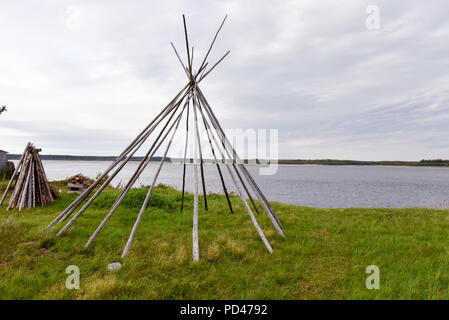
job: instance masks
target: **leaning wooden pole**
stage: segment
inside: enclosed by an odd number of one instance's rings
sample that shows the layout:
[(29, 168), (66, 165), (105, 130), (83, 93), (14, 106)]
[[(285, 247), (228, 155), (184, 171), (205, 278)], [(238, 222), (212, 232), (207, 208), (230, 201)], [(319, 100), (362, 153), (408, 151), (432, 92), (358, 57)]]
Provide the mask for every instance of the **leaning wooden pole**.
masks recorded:
[[(234, 175), (231, 169), (229, 164), (225, 164), (225, 165), (228, 170), (230, 176), (233, 181), (236, 188), (238, 194), (241, 200), (244, 205), (246, 210), (249, 215), (252, 222), (259, 235), (266, 247), (271, 254), (273, 250), (269, 242), (266, 237), (257, 221), (242, 192), (240, 188), (239, 184)], [(211, 134), (215, 143), (217, 144), (217, 148), (219, 145), (215, 138), (213, 130), (212, 132), (211, 130)]]
[(249, 180), (250, 185), (253, 189), (256, 194), (261, 201), (264, 207), (266, 207), (267, 214), (275, 219), (277, 224), (281, 227), (280, 221), (274, 211), (271, 206), (263, 195), (255, 182), (252, 178), (250, 174), (242, 163), (241, 159), (238, 157), (237, 153), (227, 138), (216, 117), (212, 109), (205, 98), (201, 91), (197, 85), (197, 91), (199, 94), (199, 96), (203, 103), (211, 121), (211, 123), (214, 123), (215, 128), (218, 132), (222, 140), (225, 145), (229, 149), (232, 154), (232, 158), (242, 170), (246, 177), (251, 177)]
[(187, 108), (186, 127), (186, 136), (185, 145), (184, 156), (183, 167), (182, 186), (181, 205), (180, 210), (181, 212), (183, 211), (185, 192), (185, 187), (186, 167), (186, 161), (188, 145), (189, 127), (189, 115), (190, 105), (188, 105)]
[[(135, 182), (151, 160), (156, 152), (162, 144), (176, 122), (174, 122), (158, 144), (151, 152), (151, 154), (147, 154), (145, 162), (141, 163), (141, 167), (137, 169), (130, 181), (128, 183), (127, 187), (124, 189), (119, 197), (113, 205), (110, 211), (97, 228), (88, 241), (84, 247), (88, 247), (94, 240), (98, 234), (109, 220), (117, 209), (120, 204), (131, 188)], [(167, 123), (167, 124), (171, 121), (171, 117)], [(157, 139), (162, 135), (160, 134)]]
[(44, 183), (44, 186), (49, 203), (54, 201), (50, 187), (50, 186), (47, 181), (48, 181), (47, 177), (40, 158), (38, 151), (34, 148), (32, 148), (31, 151), (33, 153), (35, 161), (34, 162), (38, 172), (41, 177), (41, 181), (47, 182), (48, 183)]
[(203, 69), (204, 71), (206, 61), (209, 55), (216, 40), (218, 35), (224, 24), (227, 18), (227, 15), (226, 15), (223, 20), (214, 37), (204, 58), (198, 70), (198, 74), (200, 74)]
[(234, 182), (237, 192), (249, 215), (253, 224), (266, 247), (269, 252), (272, 254), (273, 250), (270, 244), (262, 230), (250, 208), (238, 184), (238, 182), (233, 174), (231, 169), (230, 168), (228, 164), (227, 166), (226, 166), (231, 177)]
[(194, 96), (193, 101), (194, 119), (196, 135), (198, 152), (199, 156), (200, 165), (200, 169), (202, 185), (204, 201), (204, 206), (206, 211), (208, 211), (207, 199), (207, 195), (205, 179), (204, 174), (203, 160), (201, 143), (199, 130), (197, 114), (197, 109), (196, 100)]
[[(233, 161), (234, 167), (237, 173), (240, 177), (240, 175), (236, 167), (236, 165), (241, 168), (246, 169), (242, 162), (238, 156), (235, 150), (228, 140), (225, 134), (218, 121), (214, 115), (212, 110), (205, 99), (203, 95), (200, 93), (204, 101), (205, 109), (209, 116), (211, 122), (215, 128), (228, 155)], [(256, 196), (257, 196), (276, 229), (281, 236), (285, 237), (284, 233), (282, 232), (280, 223), (277, 218), (277, 217), (269, 204), (267, 200), (260, 195), (262, 193), (255, 184), (254, 180), (247, 180), (255, 192)], [(229, 154), (232, 153), (232, 156)], [(245, 173), (246, 171), (242, 171)], [(240, 180), (243, 181), (243, 179)]]
[(31, 160), (32, 155), (26, 151), (26, 156), (25, 154), (24, 162), (22, 166), (14, 189), (9, 200), (9, 204), (6, 210), (9, 210), (14, 207), (14, 205), (19, 198), (20, 198), (21, 192), (23, 192), (23, 188), (22, 187), (24, 183), (26, 172), (28, 165)]
[(196, 82), (199, 83), (212, 71), (214, 70), (217, 65), (223, 61), (226, 56), (231, 52), (229, 51), (227, 51), (225, 55), (216, 62), (207, 72), (203, 74), (199, 80)]
[[(139, 143), (123, 162), (102, 185), (97, 191), (85, 204), (74, 216), (68, 224), (59, 231), (57, 235), (59, 235), (68, 229), (74, 222), (90, 205), (98, 196), (110, 183), (113, 179), (127, 163), (131, 160), (134, 155), (141, 147), (146, 141), (150, 135), (169, 113), (167, 113), (156, 122), (154, 124)], [(70, 216), (71, 212), (68, 213), (60, 220), (64, 221)], [(172, 107), (176, 108), (182, 100)], [(173, 111), (173, 109), (169, 109), (168, 111)], [(154, 148), (155, 143), (153, 143)]]
[(238, 170), (236, 165), (234, 161), (232, 164), (232, 165), (236, 174), (237, 174), (238, 178), (242, 185), (254, 209), (259, 216), (260, 213), (256, 204), (251, 194), (251, 193), (247, 187), (245, 182)]
[(142, 141), (138, 146), (126, 159), (120, 166), (102, 185), (96, 192), (84, 205), (72, 218), (55, 236), (59, 236), (67, 230), (78, 218), (90, 205), (98, 196), (110, 183), (120, 171), (128, 162), (140, 148), (145, 141)]
[[(201, 109), (201, 105), (197, 99), (198, 108), (201, 114), (203, 122), (204, 128), (206, 132), (209, 144), (219, 175), (223, 189), (224, 192), (228, 203), (229, 208), (231, 213), (233, 213), (233, 210), (229, 195), (224, 180), (220, 166), (218, 162), (214, 148), (212, 144), (211, 137), (210, 138), (209, 128), (207, 123), (204, 117), (204, 115)], [(225, 163), (225, 159), (223, 157), (223, 163)]]
[[(200, 90), (197, 86), (197, 91), (205, 107), (206, 112), (209, 114), (209, 119), (215, 128), (215, 129), (219, 135), (221, 142), (231, 151), (233, 160), (237, 161), (239, 167), (244, 169), (241, 170), (245, 173), (248, 171), (244, 171), (245, 167), (240, 163), (241, 161), (238, 156), (235, 150), (227, 139), (212, 110)], [(277, 217), (272, 209), (270, 210), (271, 207), (266, 199), (260, 195), (262, 193), (259, 188), (254, 186), (255, 184), (254, 180), (249, 180), (249, 184), (253, 189), (258, 197), (268, 216), (269, 217), (278, 233), (285, 238), (285, 236), (281, 228), (280, 222), (274, 217)]]
[(194, 154), (194, 198), (193, 222), (192, 235), (192, 252), (194, 261), (199, 261), (200, 257), (199, 253), (198, 226), (199, 205), (198, 192), (198, 157), (197, 152), (199, 143), (197, 135), (195, 141), (196, 139)]
[[(125, 156), (143, 139), (147, 139), (149, 135), (145, 135), (148, 131), (159, 118), (166, 115), (166, 112), (172, 110), (172, 106), (175, 104), (178, 99), (183, 99), (187, 93), (186, 89), (190, 86), (187, 84), (170, 102), (144, 129), (116, 159), (103, 173), (98, 179), (77, 198), (47, 226), (47, 228), (51, 227), (67, 215), (70, 215), (89, 195), (111, 170), (115, 168), (120, 161), (122, 161)], [(181, 94), (183, 96), (180, 98)]]
[[(245, 183), (237, 169), (233, 160), (232, 163), (232, 164), (235, 171), (252, 205), (257, 214), (260, 214), (256, 204), (252, 196)], [(203, 118), (203, 120), (207, 125), (206, 119), (202, 110), (202, 107), (200, 102), (197, 104), (199, 105), (199, 109)], [(223, 162), (224, 163), (226, 162), (224, 156), (224, 154), (222, 154)], [(223, 147), (226, 151), (226, 148), (224, 144), (222, 144)], [(210, 127), (208, 125), (209, 129), (210, 131)], [(228, 152), (228, 156), (230, 156), (229, 154)]]
[(20, 198), (19, 197), (18, 207), (19, 211), (23, 209), (25, 205), (25, 201), (27, 200), (28, 188), (29, 182), (31, 178), (32, 170), (32, 166), (33, 162), (31, 161), (25, 171), (25, 175), (26, 177), (24, 185), (24, 188), (22, 188), (22, 194)]
[(172, 42), (170, 42), (171, 45), (174, 51), (176, 56), (177, 56), (179, 63), (180, 61), (181, 66), (186, 74), (189, 80), (190, 80), (190, 76), (188, 70), (181, 59), (177, 50)]
[(28, 143), (21, 157), (17, 166), (14, 171), (13, 175), (12, 175), (4, 192), (0, 201), (0, 206), (2, 205), (6, 197), (9, 190), (12, 185), (13, 181), (17, 178), (20, 171), (20, 168), (23, 163), (25, 154), (27, 150), (31, 143)]
[[(162, 141), (160, 143), (159, 141), (164, 133), (166, 129), (169, 125), (172, 119), (175, 115), (179, 106), (182, 102), (182, 100), (177, 103), (176, 107), (173, 111), (169, 118), (154, 141), (151, 147), (146, 154), (132, 177), (129, 181), (122, 193), (113, 205), (122, 200), (119, 200), (124, 193), (129, 191), (134, 183), (138, 178), (145, 168), (159, 147), (165, 139), (169, 132), (171, 131), (171, 126), (169, 130), (165, 135)], [(187, 104), (188, 100), (184, 103)], [(156, 148), (156, 144), (159, 143)]]
[(157, 179), (164, 163), (171, 145), (175, 135), (179, 126), (180, 121), (185, 108), (185, 105), (181, 112), (176, 121), (176, 125), (174, 129), (170, 139), (168, 143), (164, 154), (161, 160), (158, 168), (153, 179), (153, 181), (147, 194), (131, 232), (124, 250), (122, 254), (122, 259), (126, 256), (131, 246), (132, 242), (134, 238), (143, 215), (147, 207), (151, 196), (157, 181)]
[(183, 15), (183, 20), (185, 35), (186, 49), (187, 53), (187, 57), (189, 72), (190, 82), (192, 85), (193, 79), (192, 72), (192, 68), (190, 56), (189, 44), (188, 39), (186, 22), (185, 15)]

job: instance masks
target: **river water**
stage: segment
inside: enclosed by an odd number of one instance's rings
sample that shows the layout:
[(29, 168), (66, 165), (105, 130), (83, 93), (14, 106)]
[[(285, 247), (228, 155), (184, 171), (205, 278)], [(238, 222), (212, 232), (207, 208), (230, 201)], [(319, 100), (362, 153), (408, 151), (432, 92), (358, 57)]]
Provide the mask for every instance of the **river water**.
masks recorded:
[[(328, 166), (306, 165), (280, 165), (276, 174), (267, 176), (260, 175), (260, 166), (249, 165), (248, 168), (261, 189), (269, 200), (304, 206), (327, 208), (370, 207), (420, 207), (443, 208), (449, 207), (449, 169), (433, 167), (397, 167), (375, 166)], [(109, 161), (66, 161), (44, 160), (43, 164), (49, 180), (60, 180), (79, 173), (93, 178), (108, 167)], [(159, 176), (158, 183), (163, 183), (180, 189), (182, 182), (182, 165), (166, 163)], [(205, 165), (205, 179), (208, 192), (222, 193), (222, 188), (216, 167), (212, 165)], [(139, 162), (129, 162), (113, 181), (114, 185), (127, 182), (137, 167)], [(158, 165), (156, 161), (149, 165), (137, 182), (135, 186), (146, 185), (151, 183)], [(187, 165), (186, 190), (193, 192), (193, 166)], [(236, 191), (226, 169), (221, 167), (228, 189)]]

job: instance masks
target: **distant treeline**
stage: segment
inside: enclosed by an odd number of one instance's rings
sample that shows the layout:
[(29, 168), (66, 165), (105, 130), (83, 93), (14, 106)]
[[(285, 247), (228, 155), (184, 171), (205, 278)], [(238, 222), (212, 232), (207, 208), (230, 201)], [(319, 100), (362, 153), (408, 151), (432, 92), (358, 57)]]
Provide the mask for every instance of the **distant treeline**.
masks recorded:
[(278, 163), (281, 164), (305, 164), (328, 165), (369, 165), (392, 166), (449, 166), (449, 160), (436, 159), (432, 160), (410, 161), (367, 161), (347, 160), (325, 159), (308, 160), (298, 159), (293, 160), (279, 160)]
[[(430, 166), (449, 167), (449, 160), (437, 159), (432, 159), (428, 160), (424, 159), (420, 161), (368, 161), (348, 160), (326, 159), (282, 159), (277, 161), (280, 164), (294, 164), (299, 165), (304, 164), (327, 165), (368, 165), (391, 166)], [(117, 158), (114, 156), (84, 156), (62, 155), (41, 155), (41, 160), (55, 160), (78, 161), (113, 161)], [(8, 160), (16, 160), (20, 159), (21, 155), (17, 154), (8, 154)], [(183, 159), (173, 158), (167, 158), (166, 161), (180, 162)], [(130, 161), (142, 161), (144, 157), (133, 157)], [(162, 157), (154, 157), (151, 161), (160, 161)], [(257, 163), (267, 163), (267, 161), (257, 161)], [(205, 162), (212, 162), (208, 159), (204, 159)], [(187, 162), (192, 162), (192, 159), (188, 159)], [(249, 162), (245, 159), (245, 163)]]

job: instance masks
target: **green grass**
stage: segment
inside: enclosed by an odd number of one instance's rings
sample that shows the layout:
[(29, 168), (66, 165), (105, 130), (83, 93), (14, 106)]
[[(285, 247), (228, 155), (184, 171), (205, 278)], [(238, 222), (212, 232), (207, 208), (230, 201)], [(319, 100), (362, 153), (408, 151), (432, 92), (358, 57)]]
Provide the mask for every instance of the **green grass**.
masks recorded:
[[(128, 256), (121, 261), (120, 257), (147, 189), (143, 188), (133, 190), (91, 246), (85, 250), (84, 244), (105, 215), (120, 191), (109, 188), (63, 237), (55, 238), (56, 228), (46, 232), (45, 226), (74, 199), (75, 195), (63, 194), (62, 198), (48, 207), (20, 211), (6, 211), (4, 204), (0, 209), (0, 299), (449, 299), (449, 211), (426, 209), (317, 209), (272, 203), (283, 224), (287, 241), (277, 234), (264, 213), (257, 217), (274, 250), (272, 254), (268, 253), (238, 198), (231, 198), (236, 214), (229, 214), (225, 197), (217, 195), (208, 196), (210, 211), (200, 210), (199, 225), (200, 262), (192, 262), (192, 225), (193, 195), (187, 194), (185, 212), (179, 213), (181, 193), (165, 186), (158, 186), (143, 218)], [(78, 265), (81, 273), (81, 289), (68, 291), (65, 286), (66, 277), (65, 268), (70, 265)], [(367, 265), (377, 265), (380, 269), (380, 290), (367, 290), (365, 286)], [(117, 261), (122, 262), (123, 268), (116, 272), (109, 272), (106, 265)], [(0, 190), (7, 184), (0, 181)], [(65, 183), (56, 183), (58, 190)]]

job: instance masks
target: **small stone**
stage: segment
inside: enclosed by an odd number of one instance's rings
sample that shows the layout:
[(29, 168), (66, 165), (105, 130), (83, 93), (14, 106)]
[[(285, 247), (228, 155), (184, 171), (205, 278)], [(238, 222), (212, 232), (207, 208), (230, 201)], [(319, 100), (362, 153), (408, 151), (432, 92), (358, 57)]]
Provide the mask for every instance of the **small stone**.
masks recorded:
[(113, 271), (120, 270), (122, 265), (121, 264), (120, 262), (113, 262), (115, 263), (110, 263), (108, 266), (108, 270), (111, 271)]

